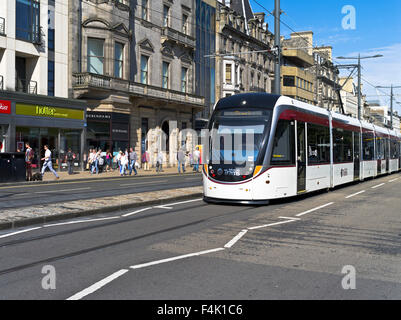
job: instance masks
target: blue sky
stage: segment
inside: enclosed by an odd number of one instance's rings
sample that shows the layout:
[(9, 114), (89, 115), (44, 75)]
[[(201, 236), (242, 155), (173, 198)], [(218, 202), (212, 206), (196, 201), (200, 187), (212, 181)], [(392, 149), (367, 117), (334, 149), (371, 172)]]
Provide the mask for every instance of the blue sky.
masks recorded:
[[(383, 58), (365, 60), (362, 64), (362, 77), (374, 85), (387, 86), (391, 84), (401, 85), (401, 0), (350, 0), (346, 1), (340, 0), (281, 0), (281, 7), (283, 11), (282, 20), (296, 31), (303, 31), (312, 30), (314, 34), (314, 45), (329, 45), (333, 47), (333, 57), (342, 56), (368, 55), (383, 54)], [(345, 16), (342, 12), (342, 8), (347, 5), (355, 7), (356, 19), (356, 30), (343, 30), (342, 21)], [(383, 104), (389, 105), (389, 97), (373, 97), (377, 94), (384, 95), (381, 91), (376, 91), (372, 86), (365, 82), (364, 87), (364, 94), (368, 94), (368, 100), (375, 100), (380, 99)], [(255, 0), (271, 12), (274, 8), (274, 0)], [(265, 12), (262, 8), (254, 1), (250, 0), (254, 12)], [(281, 32), (287, 39), (292, 31), (282, 24)], [(271, 16), (267, 18), (270, 30), (274, 33), (274, 20)], [(396, 99), (401, 103), (401, 88), (394, 92), (399, 95)], [(344, 60), (335, 60), (334, 63), (352, 63), (352, 61)], [(401, 106), (396, 104), (396, 108), (401, 114)], [(390, 90), (380, 89), (386, 92)]]

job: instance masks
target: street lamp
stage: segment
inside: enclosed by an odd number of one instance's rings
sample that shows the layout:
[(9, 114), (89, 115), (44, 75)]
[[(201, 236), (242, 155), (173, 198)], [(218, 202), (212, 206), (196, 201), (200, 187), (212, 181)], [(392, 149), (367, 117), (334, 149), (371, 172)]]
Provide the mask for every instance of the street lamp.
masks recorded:
[(373, 56), (369, 56), (361, 57), (359, 53), (358, 57), (345, 57), (341, 56), (336, 58), (336, 59), (353, 60), (358, 60), (358, 64), (356, 65), (358, 68), (358, 118), (360, 121), (361, 117), (361, 64), (360, 60), (365, 59), (376, 58), (383, 57), (383, 55), (379, 54)]

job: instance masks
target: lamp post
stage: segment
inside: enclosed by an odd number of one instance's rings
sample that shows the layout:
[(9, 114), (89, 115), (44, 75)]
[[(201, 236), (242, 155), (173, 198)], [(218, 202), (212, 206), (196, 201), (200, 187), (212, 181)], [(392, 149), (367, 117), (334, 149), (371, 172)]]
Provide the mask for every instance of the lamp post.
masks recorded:
[(361, 120), (361, 60), (363, 59), (376, 58), (383, 57), (383, 55), (377, 54), (379, 55), (361, 57), (359, 53), (358, 56), (359, 57), (345, 57), (341, 56), (336, 58), (336, 59), (353, 60), (358, 60), (358, 64), (356, 65), (358, 69), (358, 119)]
[(394, 99), (393, 89), (400, 88), (401, 88), (401, 86), (396, 86), (393, 85), (389, 86), (376, 86), (376, 88), (381, 88), (386, 89), (390, 88), (391, 90), (390, 97), (391, 95), (390, 110), (390, 117), (391, 129), (393, 129), (393, 97)]
[(281, 93), (281, 43), (280, 22), (281, 9), (280, 6), (280, 0), (275, 0), (274, 19), (275, 17), (275, 32), (274, 37), (275, 41), (274, 42), (276, 50), (277, 48), (277, 53), (275, 67), (274, 89), (274, 94), (280, 95)]

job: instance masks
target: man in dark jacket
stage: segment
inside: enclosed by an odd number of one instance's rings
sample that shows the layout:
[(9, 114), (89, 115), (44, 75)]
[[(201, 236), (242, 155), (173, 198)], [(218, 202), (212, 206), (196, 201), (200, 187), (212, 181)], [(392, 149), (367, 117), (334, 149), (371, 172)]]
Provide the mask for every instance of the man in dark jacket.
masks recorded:
[(73, 167), (74, 155), (69, 147), (67, 154), (66, 153), (66, 157), (68, 168), (68, 174), (71, 175), (73, 174)]

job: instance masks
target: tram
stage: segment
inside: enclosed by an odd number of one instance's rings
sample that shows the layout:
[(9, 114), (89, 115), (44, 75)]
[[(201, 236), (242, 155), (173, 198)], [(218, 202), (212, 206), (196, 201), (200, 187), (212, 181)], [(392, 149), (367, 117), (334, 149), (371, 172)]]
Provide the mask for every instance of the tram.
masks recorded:
[[(246, 93), (223, 98), (216, 103), (209, 122), (209, 144), (203, 163), (203, 188), (205, 201), (219, 203), (265, 204), (274, 199), (291, 197), (323, 189), (329, 189), (345, 184), (396, 172), (401, 170), (401, 132), (377, 126), (351, 117), (336, 113), (283, 96), (261, 93)], [(249, 135), (252, 131), (252, 143), (248, 143)]]

